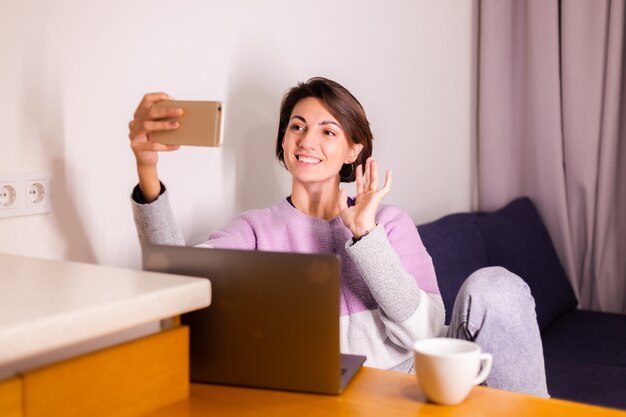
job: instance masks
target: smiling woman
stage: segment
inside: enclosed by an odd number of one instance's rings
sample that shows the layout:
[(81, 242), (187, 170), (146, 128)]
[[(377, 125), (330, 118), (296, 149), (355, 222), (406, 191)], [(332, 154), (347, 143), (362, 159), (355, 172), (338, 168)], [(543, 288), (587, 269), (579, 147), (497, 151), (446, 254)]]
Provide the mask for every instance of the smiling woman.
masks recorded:
[[(289, 91), (284, 98), (282, 103), (276, 145), (276, 154), (278, 159), (283, 161), (282, 153), (283, 149), (283, 138), (287, 132), (290, 121), (295, 117), (306, 123), (294, 110), (299, 101), (309, 98), (317, 98), (328, 115), (330, 115), (329, 120), (322, 120), (324, 126), (335, 125), (352, 144), (362, 145), (361, 151), (351, 164), (343, 164), (340, 175), (343, 182), (353, 182), (355, 178), (355, 167), (363, 164), (372, 153), (372, 142), (373, 138), (365, 112), (358, 100), (347, 90), (337, 83), (327, 79), (317, 77), (300, 84)], [(335, 135), (336, 131), (331, 130), (330, 134)], [(303, 126), (298, 126), (299, 130)]]
[[(286, 95), (282, 102), (276, 146), (277, 157), (292, 174), (292, 188), (291, 203), (296, 207), (317, 217), (329, 220), (341, 214), (345, 224), (352, 231), (355, 238), (359, 238), (375, 226), (373, 213), (369, 213), (366, 224), (349, 224), (348, 214), (354, 210), (347, 207), (347, 195), (339, 189), (339, 181), (350, 182), (357, 180), (357, 187), (362, 186), (362, 164), (370, 157), (372, 150), (372, 135), (364, 110), (356, 98), (338, 83), (322, 78), (314, 78), (291, 89)], [(387, 181), (379, 193), (377, 184), (371, 181), (369, 185), (377, 190), (375, 194), (359, 193), (359, 206), (369, 197), (375, 197), (378, 201), (371, 206), (375, 209), (380, 199), (390, 190), (392, 173), (388, 172)], [(366, 163), (367, 178), (377, 181), (376, 164), (372, 160)]]
[[(412, 344), (419, 339), (446, 335), (445, 314), (432, 261), (423, 244), (412, 219), (398, 207), (381, 204), (381, 199), (391, 190), (392, 176), (389, 170), (381, 187), (376, 161), (372, 157), (372, 135), (363, 107), (349, 91), (334, 81), (318, 77), (292, 87), (282, 100), (275, 155), (292, 176), (292, 194), (273, 207), (242, 212), (221, 229), (210, 234), (202, 246), (255, 250), (313, 253), (333, 253), (340, 256), (342, 269), (340, 330), (341, 352), (366, 355), (366, 366), (409, 372), (414, 371)], [(177, 227), (168, 200), (168, 193), (157, 176), (158, 151), (171, 151), (178, 148), (151, 142), (151, 134), (156, 131), (176, 129), (179, 123), (170, 120), (181, 115), (181, 109), (158, 109), (152, 104), (170, 97), (163, 93), (146, 94), (139, 105), (130, 126), (131, 147), (136, 157), (139, 182), (132, 195), (134, 215), (141, 244), (186, 245)], [(530, 330), (524, 333), (530, 349), (521, 348), (517, 352), (539, 352), (512, 361), (533, 370), (520, 377), (520, 372), (507, 372), (503, 380), (493, 379), (496, 387), (546, 395), (542, 356), (537, 348), (538, 333), (536, 320), (526, 323)], [(527, 301), (521, 307), (534, 315), (534, 305), (527, 291), (521, 288), (508, 295), (512, 301), (518, 296)], [(339, 187), (341, 182), (356, 182), (356, 195), (352, 199)], [(492, 333), (513, 340), (497, 327), (484, 326), (483, 336)], [(471, 333), (455, 330), (450, 336), (462, 338)], [(510, 315), (515, 318), (523, 316), (514, 311)], [(502, 319), (502, 314), (495, 314), (496, 321)], [(526, 385), (516, 384), (521, 377)]]
[[(241, 213), (222, 229), (209, 234), (203, 246), (259, 250), (339, 254), (342, 260), (341, 326), (341, 348), (343, 352), (366, 355), (366, 365), (409, 372), (412, 368), (412, 342), (418, 338), (440, 335), (443, 330), (444, 309), (430, 257), (422, 244), (412, 219), (397, 207), (379, 204), (391, 188), (391, 171), (387, 172), (384, 184), (379, 186), (377, 163), (372, 157), (372, 135), (364, 109), (349, 91), (334, 81), (318, 77), (292, 87), (282, 100), (276, 145), (276, 157), (292, 176), (292, 194), (274, 207)], [(177, 147), (152, 143), (151, 136), (154, 131), (177, 129), (178, 123), (170, 120), (181, 115), (181, 109), (159, 109), (152, 104), (170, 97), (165, 93), (153, 93), (144, 96), (130, 124), (131, 147), (136, 156), (139, 182), (133, 193), (133, 208), (140, 241), (144, 244), (185, 244), (170, 209), (167, 192), (157, 175), (158, 151), (176, 151)], [(357, 195), (350, 199), (339, 184), (343, 182), (356, 182)]]

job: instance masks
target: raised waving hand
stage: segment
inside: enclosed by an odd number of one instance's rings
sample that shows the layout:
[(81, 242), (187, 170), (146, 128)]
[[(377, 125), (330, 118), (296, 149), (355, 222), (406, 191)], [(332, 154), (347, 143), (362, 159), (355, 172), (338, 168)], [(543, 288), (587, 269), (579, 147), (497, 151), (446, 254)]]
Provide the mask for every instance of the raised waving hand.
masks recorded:
[(347, 200), (347, 191), (343, 188), (340, 193), (338, 202), (341, 218), (345, 226), (351, 230), (354, 238), (359, 239), (373, 229), (376, 225), (375, 217), (377, 209), (382, 199), (391, 190), (392, 176), (390, 169), (386, 173), (384, 185), (379, 189), (378, 167), (376, 161), (371, 157), (365, 161), (365, 173), (363, 173), (363, 168), (360, 164), (356, 169), (356, 198), (355, 205), (348, 207)]

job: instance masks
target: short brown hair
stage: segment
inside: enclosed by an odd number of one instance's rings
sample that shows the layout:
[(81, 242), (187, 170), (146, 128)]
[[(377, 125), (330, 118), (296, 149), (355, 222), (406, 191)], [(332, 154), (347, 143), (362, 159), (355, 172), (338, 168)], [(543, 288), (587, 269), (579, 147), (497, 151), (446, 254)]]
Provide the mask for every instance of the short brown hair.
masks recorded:
[(276, 158), (284, 165), (284, 156), (282, 150), (282, 143), (293, 109), (300, 100), (311, 97), (321, 100), (328, 111), (340, 124), (348, 140), (353, 144), (362, 144), (363, 148), (354, 163), (343, 165), (339, 173), (342, 182), (354, 182), (356, 167), (364, 163), (372, 153), (372, 142), (373, 136), (364, 110), (359, 101), (346, 89), (336, 82), (322, 77), (314, 77), (305, 82), (301, 82), (287, 92), (281, 103), (279, 124), (276, 145)]

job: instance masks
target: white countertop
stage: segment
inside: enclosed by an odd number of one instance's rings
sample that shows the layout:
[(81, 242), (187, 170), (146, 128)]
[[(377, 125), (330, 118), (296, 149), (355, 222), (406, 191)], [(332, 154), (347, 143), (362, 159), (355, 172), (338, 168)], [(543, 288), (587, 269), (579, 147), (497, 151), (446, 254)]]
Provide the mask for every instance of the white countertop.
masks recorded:
[(69, 262), (0, 254), (0, 365), (111, 334), (208, 306), (211, 298), (210, 282), (206, 279)]

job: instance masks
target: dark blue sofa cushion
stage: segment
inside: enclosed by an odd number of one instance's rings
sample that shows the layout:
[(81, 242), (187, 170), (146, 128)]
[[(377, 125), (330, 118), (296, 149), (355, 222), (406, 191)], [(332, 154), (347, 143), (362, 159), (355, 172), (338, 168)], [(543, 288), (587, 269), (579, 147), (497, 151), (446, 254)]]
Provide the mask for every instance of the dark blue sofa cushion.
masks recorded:
[(468, 213), (462, 213), (449, 215), (428, 224), (419, 225), (417, 229), (424, 244), (433, 261), (438, 283), (446, 310), (445, 324), (449, 324), (453, 305), (459, 289), (465, 279), (476, 270), (488, 266), (487, 259), (480, 234), (476, 222), (476, 215)]
[(548, 233), (533, 203), (526, 196), (515, 200), (500, 210), (477, 217), (477, 223), (483, 240), (484, 248), (489, 266), (502, 266), (524, 279), (529, 286), (536, 302), (536, 309), (539, 326), (542, 331), (560, 315), (575, 308), (577, 301)]
[(626, 330), (626, 315), (578, 310), (573, 310), (563, 315), (545, 330), (542, 335), (548, 386), (552, 397), (585, 402), (605, 406), (626, 409)]

